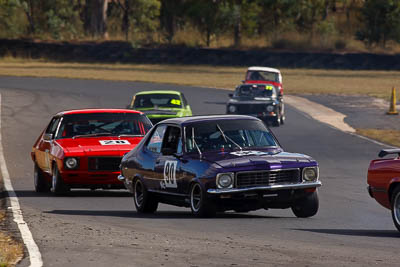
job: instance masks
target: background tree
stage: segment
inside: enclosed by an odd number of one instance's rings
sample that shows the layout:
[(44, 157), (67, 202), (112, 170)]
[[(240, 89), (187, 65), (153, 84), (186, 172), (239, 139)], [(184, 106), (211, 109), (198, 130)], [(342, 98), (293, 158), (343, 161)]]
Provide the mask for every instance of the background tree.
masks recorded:
[(131, 33), (131, 25), (133, 24), (135, 28), (133, 31), (140, 31), (148, 33), (151, 33), (155, 31), (157, 27), (157, 22), (159, 14), (160, 6), (160, 0), (117, 0), (118, 5), (122, 10), (122, 18), (121, 29), (125, 35), (125, 39), (128, 40), (129, 38), (129, 33)]
[(186, 12), (187, 5), (186, 5), (184, 0), (161, 0), (160, 15), (159, 20), (160, 18), (160, 25), (165, 34), (165, 37), (170, 44), (171, 44), (177, 30), (180, 26), (184, 24), (184, 15)]
[[(260, 7), (258, 1), (243, 1), (240, 6), (239, 14), (240, 21), (235, 23), (240, 25), (240, 33), (239, 40), (236, 40), (237, 43), (234, 45), (236, 46), (240, 45), (242, 37), (246, 36), (247, 37), (252, 38), (260, 34), (259, 30), (260, 18), (264, 16)], [(234, 41), (235, 43), (235, 38)]]
[(282, 31), (282, 27), (286, 24), (292, 23), (294, 14), (294, 8), (296, 5), (297, 0), (259, 0), (259, 4), (262, 10), (262, 14), (260, 14), (260, 31), (264, 32), (264, 30), (267, 34), (272, 33), (275, 40), (277, 39), (279, 35)]
[(239, 47), (241, 43), (242, 35), (242, 8), (243, 4), (248, 1), (242, 0), (226, 0), (228, 1), (224, 1), (229, 5), (230, 11), (230, 18), (229, 23), (233, 28), (233, 37), (234, 47)]
[(42, 10), (43, 16), (42, 14), (43, 22), (42, 28), (46, 32), (50, 34), (54, 39), (66, 39), (64, 38), (72, 39), (79, 36), (79, 31), (81, 24), (79, 18), (79, 10), (76, 8), (79, 7), (70, 0), (47, 0), (43, 1)]
[(122, 18), (121, 29), (123, 33), (124, 31), (125, 37), (126, 41), (127, 40), (129, 39), (130, 23), (130, 13), (132, 12), (131, 1), (129, 0), (121, 0), (117, 0), (117, 2), (119, 6), (122, 10), (123, 16), (122, 14)]
[(187, 2), (188, 7), (187, 12), (188, 17), (201, 33), (205, 35), (206, 45), (210, 46), (212, 36), (219, 33), (222, 28), (223, 22), (221, 7), (222, 1), (214, 0), (204, 0), (200, 1), (196, 0), (191, 1)]
[(34, 13), (34, 1), (32, 0), (20, 0), (18, 1), (21, 6), (22, 7), (25, 14), (29, 23), (28, 32), (29, 34), (33, 34), (35, 31)]
[(19, 21), (18, 20), (19, 17), (17, 16), (20, 6), (20, 4), (19, 0), (0, 0), (0, 30), (2, 37), (6, 37), (20, 34), (24, 31), (23, 27)]
[(107, 18), (108, 0), (86, 0), (85, 8), (84, 13), (84, 28), (87, 35), (91, 35), (93, 37), (98, 37), (108, 39), (107, 24)]
[(388, 0), (384, 1), (374, 0), (366, 0), (361, 10), (361, 19), (363, 26), (361, 30), (357, 32), (357, 38), (366, 42), (369, 47), (375, 43), (380, 44), (385, 47), (388, 40), (400, 41), (400, 0)]
[(310, 39), (312, 39), (314, 31), (314, 27), (317, 22), (321, 19), (324, 13), (325, 9), (325, 0), (302, 0), (300, 1), (296, 1), (296, 6), (294, 7), (297, 11), (296, 13), (295, 22), (300, 32), (308, 32), (310, 35)]
[[(184, 43), (196, 43), (198, 37), (187, 33), (195, 27), (199, 31), (206, 45), (210, 46), (214, 39), (222, 37), (231, 41), (235, 47), (241, 47), (244, 39), (247, 45), (252, 45), (262, 37), (272, 38), (271, 47), (284, 47), (288, 48), (312, 45), (323, 48), (333, 48), (340, 35), (342, 42), (349, 42), (352, 36), (364, 41), (367, 46), (377, 45), (386, 46), (388, 41), (400, 42), (400, 0), (240, 0), (0, 0), (0, 36), (10, 38), (31, 37), (44, 39), (48, 38), (68, 40), (88, 36), (107, 39), (109, 34), (116, 39), (123, 37), (127, 40), (157, 44), (167, 42), (171, 44), (178, 30), (183, 31)], [(308, 35), (308, 41), (304, 38)], [(320, 44), (314, 44), (319, 40)]]

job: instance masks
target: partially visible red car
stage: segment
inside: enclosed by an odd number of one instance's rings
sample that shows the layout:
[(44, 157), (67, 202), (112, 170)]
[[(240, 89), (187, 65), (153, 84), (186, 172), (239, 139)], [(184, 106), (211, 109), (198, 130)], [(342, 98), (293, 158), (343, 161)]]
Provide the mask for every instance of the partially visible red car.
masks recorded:
[(51, 191), (55, 194), (65, 193), (72, 188), (107, 189), (123, 189), (125, 185), (116, 178), (120, 171), (119, 167), (122, 156), (134, 148), (153, 125), (143, 113), (134, 110), (116, 109), (85, 109), (66, 111), (56, 114), (34, 144), (31, 154), (34, 164), (34, 184), (36, 192), (42, 192)]
[(400, 149), (386, 149), (379, 152), (379, 157), (381, 158), (391, 154), (397, 154), (397, 156), (393, 158), (383, 159), (378, 159), (371, 161), (368, 171), (368, 176), (367, 180), (368, 186), (368, 191), (371, 197), (375, 198), (376, 201), (383, 206), (391, 210), (393, 220), (396, 227), (400, 232)]
[(274, 68), (264, 67), (252, 66), (254, 67), (249, 67), (246, 73), (245, 79), (242, 83), (249, 84), (271, 84), (277, 87), (279, 95), (281, 96), (283, 95), (283, 91), (282, 76), (280, 70)]

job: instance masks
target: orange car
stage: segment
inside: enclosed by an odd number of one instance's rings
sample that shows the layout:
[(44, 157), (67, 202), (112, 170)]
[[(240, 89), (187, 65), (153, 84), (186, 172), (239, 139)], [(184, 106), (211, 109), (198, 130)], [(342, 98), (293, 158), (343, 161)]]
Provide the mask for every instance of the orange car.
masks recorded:
[(371, 197), (375, 199), (381, 205), (391, 210), (393, 220), (396, 227), (400, 232), (400, 149), (386, 149), (379, 152), (379, 157), (382, 158), (391, 154), (397, 154), (397, 156), (393, 158), (383, 159), (378, 159), (371, 161), (368, 171), (368, 176), (367, 180), (368, 186), (368, 191)]
[(134, 148), (152, 126), (148, 118), (142, 113), (138, 111), (121, 109), (85, 109), (60, 112), (53, 117), (46, 129), (42, 132), (32, 148), (31, 156), (34, 163), (34, 184), (36, 192), (52, 191), (56, 195), (63, 194), (73, 188), (106, 189), (123, 189), (125, 185), (116, 178), (120, 172), (119, 166), (122, 156)]

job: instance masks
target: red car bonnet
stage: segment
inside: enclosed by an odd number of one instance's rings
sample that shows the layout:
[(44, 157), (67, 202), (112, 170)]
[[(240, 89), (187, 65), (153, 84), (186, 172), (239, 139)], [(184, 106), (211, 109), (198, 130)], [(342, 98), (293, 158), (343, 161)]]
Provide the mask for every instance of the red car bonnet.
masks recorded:
[(107, 155), (113, 154), (121, 156), (128, 152), (132, 149), (141, 141), (143, 137), (118, 137), (102, 136), (100, 137), (90, 137), (72, 138), (58, 139), (56, 142), (64, 149), (65, 153), (72, 154), (83, 154), (87, 156), (95, 155), (98, 156), (102, 154)]

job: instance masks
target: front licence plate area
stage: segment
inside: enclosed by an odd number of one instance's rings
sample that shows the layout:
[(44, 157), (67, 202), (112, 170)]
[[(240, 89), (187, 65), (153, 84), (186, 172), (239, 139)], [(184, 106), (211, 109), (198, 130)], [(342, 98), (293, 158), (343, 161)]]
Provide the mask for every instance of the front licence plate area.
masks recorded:
[(218, 196), (217, 197), (217, 198), (228, 201), (231, 200), (237, 200), (241, 201), (250, 199), (262, 201), (278, 201), (283, 200), (292, 199), (295, 194), (294, 193), (294, 192), (299, 190), (279, 190), (277, 191), (253, 191), (237, 193), (232, 193), (222, 194)]
[(88, 157), (88, 170), (91, 171), (119, 171), (119, 166), (121, 162), (122, 157)]
[(68, 172), (64, 172), (62, 175), (62, 179), (63, 177), (65, 183), (68, 184), (120, 184), (124, 184), (118, 180), (117, 177), (119, 174), (119, 172), (103, 171), (90, 171), (92, 172), (84, 171), (76, 171), (74, 172), (70, 171)]

